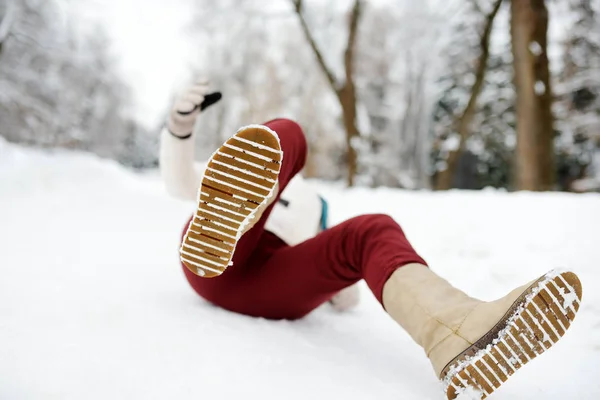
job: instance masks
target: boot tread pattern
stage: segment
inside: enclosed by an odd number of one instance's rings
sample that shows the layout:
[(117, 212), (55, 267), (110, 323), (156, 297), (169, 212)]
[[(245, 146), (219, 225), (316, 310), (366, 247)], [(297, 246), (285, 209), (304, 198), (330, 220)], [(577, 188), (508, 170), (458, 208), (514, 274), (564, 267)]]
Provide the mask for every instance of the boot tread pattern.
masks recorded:
[(489, 345), (475, 353), (473, 357), (468, 357), (454, 364), (444, 380), (447, 399), (455, 399), (462, 393), (468, 392), (473, 397), (486, 398), (496, 390), (520, 368), (550, 348), (566, 333), (579, 309), (582, 295), (582, 290), (580, 282), (576, 275), (570, 272), (566, 272), (556, 275), (548, 276), (528, 289), (532, 292), (516, 307), (516, 311), (506, 321), (506, 326)]
[(196, 275), (208, 278), (220, 275), (230, 265), (236, 245), (244, 228), (260, 206), (265, 204), (272, 195), (277, 181), (283, 156), (278, 138), (275, 133), (266, 127), (257, 125), (243, 128), (221, 146), (212, 156), (208, 163), (199, 191), (198, 207), (184, 237), (180, 250), (180, 258), (184, 265)]

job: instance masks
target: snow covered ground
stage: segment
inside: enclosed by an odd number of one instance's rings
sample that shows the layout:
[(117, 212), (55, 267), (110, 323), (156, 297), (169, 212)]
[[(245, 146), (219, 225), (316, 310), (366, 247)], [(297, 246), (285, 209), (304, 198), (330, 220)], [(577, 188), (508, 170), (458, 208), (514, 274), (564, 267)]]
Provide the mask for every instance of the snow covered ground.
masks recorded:
[[(325, 305), (300, 322), (274, 322), (235, 315), (207, 304), (188, 288), (177, 261), (178, 238), (193, 205), (168, 198), (155, 175), (136, 175), (113, 163), (86, 155), (59, 152), (52, 154), (18, 148), (0, 141), (0, 399), (261, 399), (333, 399), (422, 400), (443, 398), (427, 359), (411, 339), (386, 316), (363, 285), (363, 302), (351, 313), (338, 314)], [(600, 195), (505, 193), (495, 191), (438, 193), (359, 189), (348, 191), (322, 184), (323, 191), (331, 201), (334, 222), (365, 212), (389, 212), (402, 224), (417, 249), (438, 272), (473, 295), (490, 300), (554, 267), (570, 267), (580, 274), (584, 285), (583, 306), (571, 330), (552, 350), (525, 367), (497, 392), (494, 399), (600, 399)]]

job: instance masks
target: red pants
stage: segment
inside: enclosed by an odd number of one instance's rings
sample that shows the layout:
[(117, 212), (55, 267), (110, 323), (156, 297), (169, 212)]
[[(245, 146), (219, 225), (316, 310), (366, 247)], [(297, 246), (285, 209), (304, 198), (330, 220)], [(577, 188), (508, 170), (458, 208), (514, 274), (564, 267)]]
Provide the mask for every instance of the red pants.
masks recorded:
[[(295, 246), (289, 246), (273, 234), (264, 230), (265, 223), (277, 199), (264, 213), (260, 221), (238, 241), (232, 264), (220, 277), (207, 279), (196, 276), (182, 265), (186, 277), (192, 287), (201, 297), (218, 306), (231, 311), (252, 316), (273, 319), (296, 319), (304, 316), (329, 299), (342, 289), (364, 279), (381, 304), (383, 287), (390, 275), (398, 268), (409, 263), (426, 263), (412, 248), (400, 227), (391, 217), (384, 215), (365, 215), (350, 219), (319, 234), (315, 237)], [(279, 177), (280, 193), (284, 190), (290, 179), (303, 168), (306, 156), (307, 147), (304, 135), (299, 125), (291, 120), (277, 119), (264, 124), (278, 133), (284, 155), (283, 162)]]

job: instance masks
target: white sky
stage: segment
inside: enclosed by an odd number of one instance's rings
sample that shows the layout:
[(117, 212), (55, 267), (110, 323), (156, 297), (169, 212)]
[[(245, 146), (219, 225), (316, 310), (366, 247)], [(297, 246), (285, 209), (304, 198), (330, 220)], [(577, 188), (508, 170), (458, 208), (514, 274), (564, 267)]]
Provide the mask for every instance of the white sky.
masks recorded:
[(82, 26), (85, 30), (93, 22), (98, 22), (104, 25), (113, 42), (115, 55), (120, 63), (118, 67), (127, 81), (133, 88), (136, 102), (135, 117), (151, 129), (161, 122), (174, 90), (179, 89), (190, 77), (190, 62), (193, 58), (193, 44), (186, 36), (185, 29), (189, 27), (191, 14), (188, 0), (82, 0), (74, 3), (76, 14), (81, 17)]

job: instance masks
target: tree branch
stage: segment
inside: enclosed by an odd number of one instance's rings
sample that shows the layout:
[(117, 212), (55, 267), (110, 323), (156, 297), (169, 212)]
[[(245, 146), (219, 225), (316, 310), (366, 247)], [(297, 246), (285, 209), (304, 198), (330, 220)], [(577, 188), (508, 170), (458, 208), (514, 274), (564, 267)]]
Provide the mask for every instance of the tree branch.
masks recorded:
[(480, 46), (481, 52), (477, 61), (477, 65), (475, 73), (475, 81), (471, 90), (471, 95), (463, 113), (458, 122), (458, 130), (462, 138), (467, 139), (469, 132), (469, 126), (473, 118), (476, 104), (484, 84), (486, 71), (489, 58), (489, 44), (494, 20), (502, 4), (502, 0), (496, 0), (492, 11), (486, 16), (484, 28), (480, 38)]
[(327, 79), (333, 90), (337, 93), (338, 91), (338, 83), (333, 73), (327, 64), (320, 49), (317, 44), (312, 34), (304, 17), (303, 10), (303, 0), (291, 0), (295, 11), (298, 17), (304, 34), (317, 60), (322, 71), (326, 76)]
[(479, 14), (484, 15), (484, 13), (478, 1), (476, 0), (470, 0), (469, 2), (473, 7)]
[(480, 54), (478, 58), (475, 74), (475, 81), (472, 87), (469, 100), (461, 116), (454, 123), (456, 130), (459, 135), (459, 145), (457, 149), (449, 153), (447, 160), (447, 168), (439, 174), (436, 186), (438, 190), (446, 190), (451, 188), (455, 170), (458, 160), (471, 133), (471, 124), (475, 115), (477, 102), (485, 81), (485, 77), (489, 56), (489, 44), (494, 21), (502, 4), (502, 0), (496, 0), (490, 13), (486, 16), (483, 30), (480, 37)]
[(350, 18), (349, 27), (347, 46), (344, 55), (344, 63), (345, 67), (346, 79), (347, 84), (353, 81), (353, 72), (354, 56), (356, 44), (356, 40), (358, 28), (358, 23), (360, 16), (362, 8), (361, 0), (355, 0), (355, 1)]

